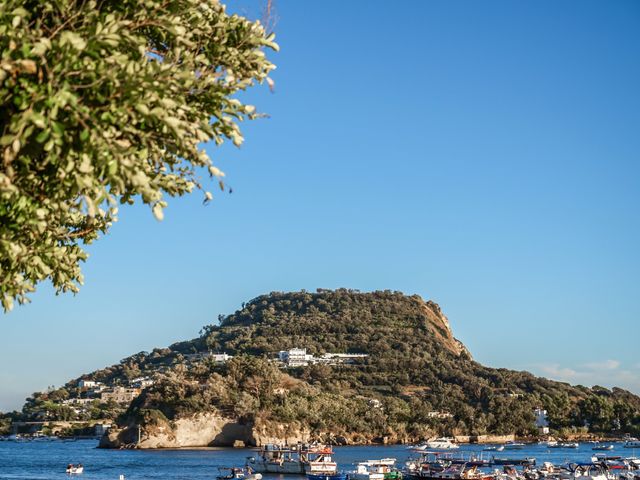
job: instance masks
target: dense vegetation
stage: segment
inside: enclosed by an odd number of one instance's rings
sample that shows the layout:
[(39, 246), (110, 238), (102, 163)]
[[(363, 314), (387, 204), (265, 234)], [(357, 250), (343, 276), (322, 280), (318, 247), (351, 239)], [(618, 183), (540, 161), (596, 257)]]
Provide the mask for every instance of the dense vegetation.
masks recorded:
[(219, 145), (228, 139), (237, 146), (244, 142), (239, 123), (259, 116), (255, 107), (236, 98), (238, 93), (264, 81), (272, 83), (268, 76), (273, 67), (265, 52), (279, 49), (263, 24), (229, 13), (219, 0), (133, 0), (109, 1), (85, 0), (4, 0), (0, 2), (0, 216), (0, 304), (9, 311), (15, 301), (25, 303), (38, 282), (49, 279), (57, 291), (77, 291), (83, 280), (79, 263), (88, 259), (83, 247), (108, 231), (117, 218), (119, 204), (145, 203), (160, 220), (168, 198), (200, 190), (206, 202), (213, 198), (207, 185), (219, 185), (224, 191), (223, 175), (203, 148), (204, 143)]
[[(551, 427), (556, 433), (640, 433), (640, 398), (622, 389), (590, 388), (552, 381), (523, 372), (485, 367), (474, 361), (466, 350), (451, 334), (447, 321), (436, 304), (390, 291), (365, 293), (349, 290), (325, 291), (316, 292), (274, 293), (256, 298), (231, 315), (219, 318), (219, 323), (205, 327), (200, 338), (148, 353), (142, 352), (124, 360), (118, 365), (93, 373), (90, 378), (102, 381), (121, 382), (138, 375), (155, 372), (156, 383), (141, 394), (121, 418), (122, 423), (169, 421), (195, 412), (215, 410), (247, 422), (277, 422), (292, 423), (319, 432), (347, 433), (365, 438), (388, 437), (399, 440), (420, 438), (434, 434), (534, 434), (533, 411), (537, 406), (548, 410)], [(361, 352), (370, 355), (358, 364), (333, 366), (319, 365), (282, 370), (271, 361), (277, 351), (299, 346), (317, 355), (327, 352)], [(231, 354), (235, 357), (225, 364), (216, 364), (210, 358), (192, 359), (188, 354), (208, 350)], [(450, 417), (437, 416), (433, 412), (450, 413)]]

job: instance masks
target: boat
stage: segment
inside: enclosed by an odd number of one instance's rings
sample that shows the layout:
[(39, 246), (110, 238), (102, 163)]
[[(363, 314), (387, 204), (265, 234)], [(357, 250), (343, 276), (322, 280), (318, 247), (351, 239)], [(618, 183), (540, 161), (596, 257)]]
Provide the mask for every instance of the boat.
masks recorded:
[(607, 451), (612, 450), (614, 449), (614, 445), (605, 445), (597, 444), (592, 447), (592, 450), (597, 451)]
[(332, 474), (307, 474), (306, 476), (308, 480), (348, 480), (348, 475), (345, 473), (337, 473)]
[(440, 437), (429, 441), (428, 441), (418, 448), (425, 449), (435, 449), (440, 450), (453, 449), (457, 449), (460, 447), (456, 443), (452, 442), (452, 439), (447, 437)]
[(638, 439), (634, 438), (628, 438), (623, 445), (624, 448), (640, 448), (640, 442)]
[(536, 459), (532, 457), (518, 458), (503, 458), (493, 457), (491, 461), (492, 465), (506, 465), (535, 466), (536, 462)]
[(506, 442), (503, 446), (505, 450), (517, 450), (522, 449), (525, 447), (525, 443), (513, 442), (509, 441), (511, 442)]
[(66, 468), (66, 473), (71, 475), (72, 474), (82, 474), (84, 469), (83, 465), (81, 464), (73, 465), (75, 464), (68, 464)]
[(484, 448), (483, 447), (483, 451), (502, 451), (504, 450), (504, 446), (500, 445), (502, 446), (488, 446)]
[(462, 462), (453, 462), (448, 466), (440, 470), (438, 469), (423, 469), (418, 475), (413, 477), (422, 480), (493, 480), (494, 476), (493, 475), (482, 472), (479, 468), (481, 464), (477, 462)]
[[(218, 480), (262, 480), (262, 474), (255, 472), (250, 466), (246, 466), (242, 468), (236, 467), (219, 467), (220, 474), (215, 478)], [(229, 473), (222, 474), (227, 471)]]
[(333, 461), (331, 456), (333, 452), (330, 447), (324, 447), (318, 452), (316, 457), (305, 465), (304, 466), (306, 474), (308, 480), (347, 480), (348, 478), (347, 473), (337, 472), (337, 463)]
[(575, 442), (562, 442), (554, 445), (549, 445), (549, 448), (575, 448), (579, 448), (579, 444)]
[(307, 473), (306, 467), (312, 461), (318, 460), (321, 455), (331, 455), (332, 451), (330, 447), (317, 445), (299, 444), (291, 446), (271, 444), (266, 444), (260, 451), (258, 457), (251, 457), (247, 459), (247, 465), (252, 467), (256, 471), (262, 473), (287, 474), (293, 474), (302, 475)]
[(359, 462), (356, 467), (356, 470), (352, 472), (348, 472), (349, 480), (400, 480), (402, 477), (402, 473), (395, 468), (396, 458), (384, 458), (377, 460), (368, 460), (364, 462)]
[(419, 459), (410, 459), (405, 464), (405, 468), (402, 475), (410, 480), (418, 480), (435, 472), (441, 471), (450, 466), (454, 461), (450, 453), (446, 452), (436, 451), (417, 450), (420, 454)]
[(609, 478), (606, 465), (598, 463), (581, 463), (577, 464), (570, 464), (569, 469), (574, 479), (578, 477), (582, 480), (609, 480)]

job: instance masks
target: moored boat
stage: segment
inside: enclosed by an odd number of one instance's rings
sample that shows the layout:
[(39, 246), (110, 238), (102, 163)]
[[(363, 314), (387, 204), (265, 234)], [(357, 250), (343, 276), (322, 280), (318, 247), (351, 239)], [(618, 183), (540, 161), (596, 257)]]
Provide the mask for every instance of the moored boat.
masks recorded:
[(453, 462), (448, 466), (442, 470), (430, 469), (422, 470), (417, 477), (421, 480), (493, 480), (494, 476), (483, 472), (478, 468), (483, 465), (476, 462)]
[[(253, 471), (251, 467), (246, 466), (242, 468), (238, 467), (220, 467), (219, 470), (221, 473), (217, 476), (217, 480), (262, 480), (262, 474)], [(222, 473), (226, 472), (226, 474)]]
[(302, 475), (307, 472), (307, 467), (311, 461), (317, 461), (323, 455), (329, 455), (333, 452), (330, 447), (315, 445), (300, 444), (292, 446), (287, 446), (271, 444), (266, 444), (260, 451), (257, 458), (253, 457), (248, 458), (247, 465), (251, 466), (255, 471), (262, 473), (287, 474), (293, 474)]
[(398, 480), (402, 478), (402, 473), (395, 468), (396, 459), (392, 458), (384, 458), (377, 460), (368, 460), (364, 462), (359, 462), (356, 467), (356, 470), (352, 472), (348, 472), (349, 480)]
[(597, 451), (605, 451), (612, 450), (614, 449), (614, 445), (607, 445), (597, 444), (592, 447), (592, 450)]
[(348, 475), (345, 473), (339, 473), (337, 472), (333, 474), (307, 474), (306, 476), (308, 480), (348, 480)]
[(491, 461), (492, 465), (502, 465), (535, 466), (536, 462), (536, 459), (532, 457), (518, 458), (503, 458), (493, 457)]

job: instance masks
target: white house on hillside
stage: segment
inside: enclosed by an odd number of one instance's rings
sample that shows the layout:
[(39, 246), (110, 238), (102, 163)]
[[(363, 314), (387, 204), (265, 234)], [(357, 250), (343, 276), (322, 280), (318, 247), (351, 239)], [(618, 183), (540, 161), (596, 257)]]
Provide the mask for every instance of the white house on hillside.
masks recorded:
[(547, 416), (547, 411), (541, 408), (537, 408), (534, 410), (535, 420), (535, 425), (538, 429), (540, 434), (549, 434), (549, 424)]

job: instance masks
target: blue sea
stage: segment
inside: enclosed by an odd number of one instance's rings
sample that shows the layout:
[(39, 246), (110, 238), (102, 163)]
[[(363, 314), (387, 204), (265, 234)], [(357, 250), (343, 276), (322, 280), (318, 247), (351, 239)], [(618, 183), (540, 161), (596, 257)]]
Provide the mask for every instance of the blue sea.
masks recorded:
[[(215, 480), (219, 467), (242, 466), (248, 456), (255, 456), (257, 451), (246, 449), (204, 449), (182, 450), (107, 450), (97, 449), (97, 440), (79, 440), (74, 442), (51, 441), (9, 442), (0, 442), (0, 479), (20, 479), (39, 480), (68, 479), (65, 469), (69, 463), (82, 463), (85, 468), (83, 475), (75, 476), (78, 480), (118, 480), (122, 473), (126, 480), (153, 479)], [(627, 450), (619, 443), (615, 444), (615, 450), (607, 452), (592, 452), (592, 444), (584, 443), (577, 449), (550, 449), (542, 445), (529, 445), (522, 450), (495, 452), (483, 452), (480, 445), (464, 445), (453, 454), (477, 452), (487, 458), (492, 456), (514, 458), (535, 457), (538, 463), (550, 461), (556, 464), (567, 462), (588, 462), (594, 453), (625, 456), (640, 455), (640, 451)], [(403, 446), (347, 446), (334, 448), (334, 458), (343, 470), (353, 469), (355, 463), (362, 460), (390, 457), (398, 459), (398, 467), (415, 454)], [(294, 476), (264, 475), (264, 480), (299, 480)]]

